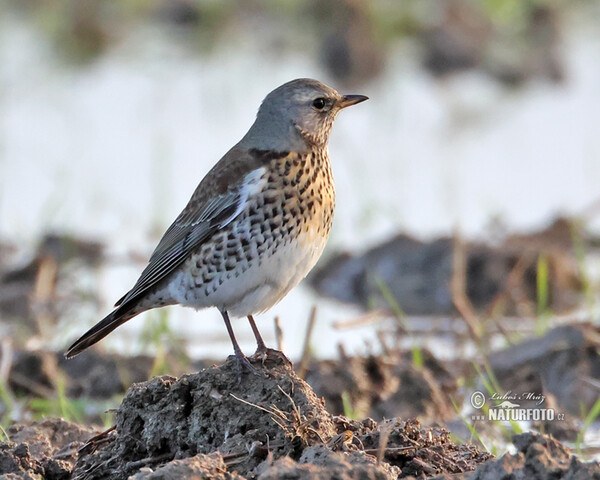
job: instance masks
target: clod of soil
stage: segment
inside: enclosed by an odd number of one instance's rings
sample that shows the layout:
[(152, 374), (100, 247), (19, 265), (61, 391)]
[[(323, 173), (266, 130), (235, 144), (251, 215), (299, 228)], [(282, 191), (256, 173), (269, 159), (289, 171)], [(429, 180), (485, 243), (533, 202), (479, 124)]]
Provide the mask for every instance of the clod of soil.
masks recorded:
[(37, 479), (41, 477), (46, 480), (64, 480), (70, 477), (77, 458), (78, 450), (90, 437), (98, 432), (92, 428), (79, 425), (60, 419), (47, 419), (27, 426), (12, 426), (6, 431), (10, 441), (0, 444), (0, 475), (10, 474), (14, 476), (5, 478)]
[(129, 480), (168, 480), (172, 479), (217, 480), (245, 480), (239, 474), (227, 472), (227, 467), (220, 453), (216, 452), (209, 455), (202, 454), (198, 454), (192, 457), (172, 461), (154, 471), (148, 467), (141, 468), (137, 473), (129, 478)]
[(575, 416), (580, 414), (582, 403), (588, 411), (598, 399), (598, 390), (593, 381), (600, 381), (600, 327), (587, 323), (558, 327), (548, 332), (544, 337), (531, 339), (490, 355), (489, 360), (490, 365), (501, 386), (513, 392), (540, 392), (552, 394), (558, 406)]
[[(376, 306), (387, 308), (388, 304), (381, 287), (382, 282), (407, 315), (453, 315), (457, 313), (451, 287), (455, 269), (456, 241), (451, 238), (440, 238), (425, 243), (406, 235), (399, 235), (357, 256), (341, 253), (332, 257), (309, 276), (309, 282), (316, 292), (348, 303), (357, 304), (366, 309)], [(510, 237), (500, 247), (477, 243), (468, 243), (463, 246), (465, 262), (465, 281), (464, 290), (470, 302), (477, 310), (486, 311), (498, 308), (499, 303), (505, 304), (505, 314), (525, 313), (531, 316), (535, 313), (537, 289), (537, 261), (541, 254), (545, 255), (548, 265), (549, 308), (558, 313), (568, 311), (577, 306), (582, 298), (583, 282), (580, 276), (571, 240), (566, 245), (565, 234), (570, 235), (570, 221), (559, 218), (554, 224), (545, 230), (526, 236)]]
[[(75, 469), (73, 479), (126, 479), (133, 475), (137, 478), (176, 478), (180, 472), (194, 472), (195, 478), (218, 478), (235, 480), (240, 478), (277, 479), (309, 479), (330, 478), (333, 471), (340, 480), (361, 479), (395, 479), (407, 468), (410, 473), (464, 472), (472, 470), (490, 455), (479, 452), (475, 446), (454, 444), (445, 430), (437, 428), (423, 428), (416, 422), (387, 422), (381, 426), (371, 419), (358, 422), (341, 417), (334, 417), (325, 410), (324, 401), (316, 396), (310, 386), (296, 376), (289, 364), (278, 356), (269, 355), (263, 367), (259, 358), (252, 359), (254, 365), (266, 372), (265, 377), (239, 371), (236, 360), (179, 378), (162, 377), (131, 386), (117, 413), (116, 430), (106, 436), (104, 443), (95, 449), (93, 442), (87, 445)], [(376, 460), (381, 449), (381, 462)]]
[(327, 360), (316, 362), (309, 367), (306, 377), (307, 382), (314, 388), (316, 394), (325, 398), (327, 410), (334, 414), (344, 411), (344, 395), (346, 401), (352, 408), (355, 416), (368, 416), (378, 419), (397, 417), (407, 418), (416, 417), (439, 421), (446, 420), (454, 417), (456, 412), (451, 403), (447, 401), (447, 396), (456, 394), (457, 386), (456, 379), (428, 350), (423, 350), (424, 364), (421, 368), (415, 368), (403, 351), (395, 351), (385, 355), (362, 357), (345, 357), (339, 360)]
[[(475, 472), (459, 477), (468, 480), (524, 479), (531, 480), (565, 479), (574, 480), (600, 480), (600, 465), (596, 462), (583, 463), (570, 453), (569, 449), (556, 440), (548, 436), (528, 432), (514, 436), (513, 441), (517, 451), (514, 455), (507, 454), (496, 460), (488, 462), (478, 468)], [(451, 478), (445, 476), (438, 479)], [(455, 480), (457, 477), (450, 477)]]
[(366, 451), (374, 451), (379, 450), (381, 443), (385, 445), (383, 452), (383, 459), (391, 465), (396, 466), (401, 470), (400, 478), (407, 476), (425, 477), (445, 472), (455, 474), (463, 473), (475, 469), (478, 464), (483, 463), (492, 458), (490, 454), (479, 451), (475, 445), (467, 444), (457, 444), (452, 441), (449, 433), (446, 429), (437, 427), (429, 428), (422, 427), (418, 421), (414, 420), (404, 421), (397, 419), (392, 419), (379, 425), (378, 429), (359, 436)]
[(289, 457), (281, 457), (270, 465), (258, 476), (258, 480), (281, 480), (285, 479), (310, 480), (327, 480), (331, 479), (348, 480), (396, 480), (400, 472), (397, 468), (385, 463), (378, 463), (375, 457), (358, 451), (343, 452), (334, 452), (325, 445), (316, 445), (306, 448), (298, 462)]

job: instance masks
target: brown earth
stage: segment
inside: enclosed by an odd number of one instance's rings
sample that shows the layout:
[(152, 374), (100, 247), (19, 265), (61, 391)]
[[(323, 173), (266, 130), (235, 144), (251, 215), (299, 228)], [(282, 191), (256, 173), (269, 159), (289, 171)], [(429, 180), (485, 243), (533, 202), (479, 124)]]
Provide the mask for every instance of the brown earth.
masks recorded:
[(78, 457), (78, 449), (91, 437), (98, 433), (97, 429), (80, 425), (60, 419), (47, 419), (27, 426), (15, 425), (9, 428), (6, 432), (11, 441), (0, 443), (0, 472), (2, 478), (25, 479), (65, 480), (70, 478), (73, 468)]
[[(50, 449), (26, 453), (28, 447), (19, 445), (20, 437), (14, 437), (17, 427), (8, 432), (12, 442), (2, 446), (6, 461), (2, 461), (1, 473), (16, 473), (22, 478), (39, 475), (43, 478), (88, 479), (104, 478), (125, 479), (133, 475), (137, 478), (255, 478), (268, 479), (291, 478), (330, 478), (333, 471), (342, 479), (392, 479), (404, 474), (425, 474), (429, 471), (458, 473), (471, 470), (490, 457), (473, 446), (453, 443), (445, 429), (423, 427), (416, 421), (391, 420), (380, 424), (370, 419), (359, 422), (331, 415), (308, 385), (295, 375), (290, 365), (279, 356), (270, 355), (262, 366), (260, 358), (253, 359), (254, 364), (267, 374), (259, 376), (239, 371), (236, 360), (179, 378), (161, 377), (131, 386), (116, 415), (116, 429), (96, 437), (82, 447), (83, 439), (78, 426), (71, 424), (70, 451), (57, 475), (49, 468), (64, 441)], [(84, 428), (86, 439), (98, 433)], [(41, 424), (33, 424), (30, 429), (41, 428)]]
[(558, 479), (581, 480), (600, 480), (600, 465), (596, 462), (584, 463), (577, 459), (566, 447), (556, 440), (548, 436), (528, 432), (514, 436), (513, 442), (517, 452), (513, 455), (508, 453), (496, 460), (491, 460), (480, 466), (474, 472), (457, 476), (442, 475), (434, 477), (435, 480), (496, 480), (500, 479), (513, 480), (549, 480)]
[(522, 392), (538, 392), (552, 395), (557, 405), (574, 416), (580, 415), (583, 407), (585, 411), (589, 411), (598, 399), (598, 390), (597, 383), (600, 379), (600, 327), (590, 323), (581, 323), (561, 326), (553, 329), (542, 337), (524, 340), (518, 344), (493, 353), (489, 357), (489, 364), (498, 382), (507, 390)]
[(344, 398), (358, 416), (367, 416), (379, 419), (396, 417), (407, 418), (417, 417), (431, 421), (443, 421), (456, 417), (456, 411), (448, 398), (457, 395), (457, 379), (463, 367), (453, 362), (452, 366), (448, 364), (444, 365), (424, 348), (421, 352), (424, 365), (417, 367), (413, 365), (412, 352), (400, 351), (392, 351), (376, 356), (372, 355), (365, 357), (343, 357), (338, 360), (325, 360), (312, 363), (307, 371), (306, 380), (314, 389), (317, 394), (325, 398), (327, 410), (333, 414), (345, 411)]
[(232, 480), (255, 479), (374, 479), (420, 478), (485, 479), (600, 478), (600, 466), (596, 463), (582, 463), (557, 441), (547, 436), (528, 433), (514, 437), (517, 454), (508, 454), (497, 460), (474, 445), (454, 442), (447, 430), (437, 427), (425, 427), (415, 420), (392, 419), (378, 423), (369, 418), (360, 422), (330, 414), (308, 384), (296, 376), (288, 362), (278, 355), (268, 355), (266, 359), (252, 358), (254, 364), (265, 376), (241, 372), (235, 360), (178, 378), (164, 376), (133, 385), (128, 391), (117, 413), (116, 427), (103, 433), (59, 419), (49, 419), (26, 426), (13, 426), (7, 431), (11, 441), (0, 445), (0, 473), (7, 478), (64, 480), (109, 478), (114, 479), (170, 479), (183, 478)]

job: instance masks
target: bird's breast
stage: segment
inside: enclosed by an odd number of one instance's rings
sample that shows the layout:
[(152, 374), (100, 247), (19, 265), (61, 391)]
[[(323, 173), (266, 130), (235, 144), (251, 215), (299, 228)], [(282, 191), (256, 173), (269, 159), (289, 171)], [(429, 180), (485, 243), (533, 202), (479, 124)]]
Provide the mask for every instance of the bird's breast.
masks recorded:
[(335, 189), (328, 155), (326, 151), (318, 151), (304, 154), (291, 155), (282, 160), (273, 161), (269, 166), (269, 176), (263, 191), (264, 198), (263, 202), (273, 205), (273, 217), (281, 216), (283, 234), (297, 238), (304, 243), (329, 237), (335, 203)]

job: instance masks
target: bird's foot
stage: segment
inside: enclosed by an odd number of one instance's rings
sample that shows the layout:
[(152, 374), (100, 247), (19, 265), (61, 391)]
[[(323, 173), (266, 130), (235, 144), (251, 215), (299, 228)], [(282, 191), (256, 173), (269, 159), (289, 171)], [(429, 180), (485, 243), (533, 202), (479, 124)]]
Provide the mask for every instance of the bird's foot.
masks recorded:
[(260, 347), (260, 346), (252, 356), (252, 358), (256, 358), (260, 360), (263, 366), (265, 366), (265, 362), (270, 358), (274, 357), (291, 367), (293, 366), (292, 362), (288, 358), (283, 352), (275, 349), (268, 348), (264, 346)]
[(260, 370), (255, 367), (245, 355), (241, 352), (236, 352), (235, 354), (228, 357), (230, 359), (235, 359), (237, 363), (238, 373), (238, 384), (241, 383), (241, 377), (245, 369), (254, 375), (266, 377), (267, 376), (266, 372)]

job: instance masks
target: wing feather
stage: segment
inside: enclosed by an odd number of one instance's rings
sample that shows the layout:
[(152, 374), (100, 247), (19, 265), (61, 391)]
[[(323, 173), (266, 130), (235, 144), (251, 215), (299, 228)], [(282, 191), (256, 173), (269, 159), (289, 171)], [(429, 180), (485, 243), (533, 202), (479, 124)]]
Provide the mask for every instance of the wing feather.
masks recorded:
[(209, 200), (199, 209), (187, 207), (167, 230), (151, 256), (148, 264), (132, 289), (116, 303), (117, 307), (140, 297), (171, 273), (205, 242), (217, 232), (233, 221), (244, 209), (251, 195), (255, 194), (261, 187), (265, 168), (261, 167), (250, 172), (236, 185), (232, 187), (224, 193)]

